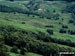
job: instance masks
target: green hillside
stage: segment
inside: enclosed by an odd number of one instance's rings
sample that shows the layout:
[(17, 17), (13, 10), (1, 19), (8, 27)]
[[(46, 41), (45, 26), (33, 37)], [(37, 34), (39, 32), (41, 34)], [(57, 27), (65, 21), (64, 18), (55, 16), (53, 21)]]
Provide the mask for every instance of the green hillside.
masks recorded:
[(58, 1), (42, 1), (38, 0), (40, 1), (13, 1), (15, 2), (7, 1), (0, 1), (0, 56), (29, 56), (48, 56), (52, 55), (52, 56), (56, 55), (54, 56), (59, 56), (59, 52), (64, 52), (62, 51), (69, 52), (75, 52), (75, 2)]

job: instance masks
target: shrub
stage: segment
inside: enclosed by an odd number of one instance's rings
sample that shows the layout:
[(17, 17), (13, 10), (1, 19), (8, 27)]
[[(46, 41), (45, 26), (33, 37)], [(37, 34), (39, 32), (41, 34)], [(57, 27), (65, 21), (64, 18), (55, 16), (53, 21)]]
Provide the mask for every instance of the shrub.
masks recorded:
[(69, 23), (74, 23), (74, 20), (69, 20)]
[(23, 24), (25, 24), (25, 22), (20, 22)]
[(55, 27), (52, 25), (46, 25), (45, 27), (51, 28)]
[(63, 25), (62, 28), (66, 28), (67, 30), (68, 26), (64, 25)]
[(59, 32), (62, 33), (66, 33), (66, 30), (62, 29), (61, 28)]
[(49, 29), (47, 29), (47, 32), (52, 35), (53, 35), (53, 30)]
[(72, 35), (75, 35), (75, 31), (69, 30), (68, 29), (68, 33)]

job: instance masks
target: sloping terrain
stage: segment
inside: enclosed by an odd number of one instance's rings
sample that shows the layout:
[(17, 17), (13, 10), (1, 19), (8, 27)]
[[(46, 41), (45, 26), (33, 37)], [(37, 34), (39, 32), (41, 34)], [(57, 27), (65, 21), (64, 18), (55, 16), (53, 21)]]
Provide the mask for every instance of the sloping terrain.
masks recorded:
[[(6, 53), (5, 51), (2, 53), (8, 56), (25, 56), (23, 55), (30, 56), (44, 56), (55, 55), (59, 55), (58, 53), (62, 51), (69, 51), (67, 52), (75, 51), (75, 28), (74, 30), (75, 26), (75, 18), (74, 9), (75, 9), (73, 5), (75, 5), (75, 3), (73, 2), (69, 3), (62, 1), (36, 1), (38, 2), (30, 1), (17, 1), (13, 2), (7, 1), (0, 1), (0, 39), (2, 39), (2, 40), (0, 43), (1, 45), (1, 42), (4, 44), (5, 48), (8, 48)], [(68, 11), (70, 10), (65, 8), (72, 8), (71, 11)], [(73, 6), (69, 6), (69, 4), (71, 5)], [(1, 52), (0, 54), (1, 56)], [(7, 53), (9, 54), (6, 54)]]

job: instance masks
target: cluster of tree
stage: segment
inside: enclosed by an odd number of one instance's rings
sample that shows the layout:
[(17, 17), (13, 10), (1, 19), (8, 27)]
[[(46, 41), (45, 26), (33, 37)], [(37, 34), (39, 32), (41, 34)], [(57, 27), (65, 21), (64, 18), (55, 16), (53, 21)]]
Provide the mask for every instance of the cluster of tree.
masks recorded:
[[(54, 44), (51, 44), (49, 43), (49, 44), (45, 42), (51, 42), (52, 43), (52, 42), (62, 44), (71, 46), (75, 46), (74, 43), (70, 42), (69, 44), (69, 41), (65, 41), (58, 39), (55, 38), (55, 39), (51, 37), (49, 36), (51, 35), (47, 35), (44, 33), (40, 32), (37, 34), (35, 34), (31, 32), (27, 32), (20, 29), (17, 29), (11, 26), (2, 26), (4, 27), (0, 26), (0, 31), (1, 33), (4, 37), (5, 44), (7, 44), (13, 46), (17, 46), (17, 48), (16, 47), (14, 47), (11, 49), (11, 53), (12, 52), (18, 53), (17, 49), (18, 48), (20, 48), (21, 49), (20, 54), (24, 55), (26, 53), (24, 52), (31, 51), (29, 52), (34, 52), (48, 56), (51, 55), (55, 55), (53, 54), (57, 55), (59, 51), (66, 51), (71, 51), (70, 48), (65, 48), (67, 49), (63, 48), (64, 49), (62, 50), (62, 47), (61, 49), (58, 45)], [(25, 48), (27, 49), (24, 49)]]
[(39, 32), (38, 36), (37, 34), (37, 39), (40, 40), (44, 41), (45, 42), (52, 42), (60, 44), (66, 45), (74, 47), (75, 46), (75, 42), (74, 44), (73, 42), (69, 40), (65, 40), (54, 38), (53, 38), (49, 35), (44, 34), (46, 33)]
[[(39, 32), (37, 36), (36, 36), (38, 40), (41, 40), (45, 42), (52, 42), (60, 44), (66, 45), (74, 47), (75, 46), (75, 42), (74, 44), (72, 41), (63, 40), (55, 38), (53, 38), (49, 35), (42, 32)], [(50, 30), (50, 29), (49, 28), (49, 30)], [(65, 31), (66, 31), (66, 30), (65, 29)], [(70, 34), (71, 34), (71, 33), (70, 32)]]
[(13, 46), (10, 51), (11, 52), (23, 55), (26, 55), (24, 54), (28, 51), (27, 50), (26, 48), (21, 48), (19, 53), (18, 48), (17, 46)]
[(75, 31), (71, 30), (62, 29), (61, 28), (59, 32), (62, 33), (67, 33), (73, 35), (75, 35)]
[(70, 4), (67, 4), (66, 8), (63, 9), (64, 12), (73, 13), (75, 14), (75, 4), (68, 3)]
[(36, 34), (36, 38), (39, 40), (41, 40), (45, 42), (51, 42), (51, 36), (46, 34), (47, 33), (39, 32), (40, 33)]

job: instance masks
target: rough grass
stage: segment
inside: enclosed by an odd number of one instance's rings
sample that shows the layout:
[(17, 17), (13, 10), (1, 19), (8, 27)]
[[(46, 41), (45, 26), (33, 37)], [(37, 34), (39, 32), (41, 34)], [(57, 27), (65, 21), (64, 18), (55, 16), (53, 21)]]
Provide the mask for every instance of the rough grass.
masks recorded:
[[(50, 29), (54, 30), (55, 33), (54, 33), (53, 37), (59, 39), (67, 40), (68, 39), (72, 41), (73, 42), (75, 42), (75, 37), (74, 39), (75, 35), (65, 34), (61, 34), (60, 35), (59, 30), (61, 27), (62, 26), (57, 23), (61, 22), (66, 25), (72, 26), (72, 27), (67, 28), (70, 29), (74, 30), (74, 28), (75, 26), (71, 24), (72, 25), (69, 25), (67, 21), (71, 18), (71, 16), (67, 17), (69, 16), (65, 14), (61, 16), (61, 18), (64, 17), (64, 21), (63, 22), (60, 20), (51, 20), (44, 18), (45, 19), (41, 18), (40, 18), (37, 16), (33, 17), (33, 15), (30, 15), (29, 17), (25, 14), (20, 14), (16, 13), (18, 14), (8, 13), (2, 13), (1, 11), (0, 16), (1, 14), (0, 19), (0, 25), (5, 25), (6, 26), (10, 25), (16, 28), (20, 28), (27, 31), (31, 31), (37, 33), (39, 31), (46, 33), (47, 33), (46, 30), (46, 29)], [(47, 25), (52, 25), (55, 27), (53, 28), (49, 28), (43, 27)], [(27, 24), (22, 24), (21, 22), (25, 22)], [(69, 13), (69, 15), (70, 15), (70, 14)], [(14, 25), (14, 23), (15, 23), (15, 24)], [(41, 28), (40, 29), (40, 27), (41, 27)], [(72, 28), (73, 26), (73, 29)]]
[[(57, 20), (56, 22), (55, 20), (48, 20), (48, 19), (44, 19), (42, 20), (41, 18), (39, 20), (38, 17), (35, 19), (35, 17), (34, 18), (31, 16), (28, 17), (25, 15), (24, 14), (18, 14), (18, 13), (16, 15), (12, 13), (0, 13), (0, 15), (2, 15), (2, 16), (0, 16), (0, 18), (1, 20), (0, 20), (0, 24), (1, 26), (9, 26), (9, 25), (14, 27), (18, 29), (19, 28), (19, 29), (22, 29), (26, 31), (31, 31), (32, 32), (38, 33), (40, 30), (41, 32), (48, 33), (46, 31), (47, 28), (43, 27), (40, 28), (40, 27), (36, 27), (32, 25), (32, 23), (37, 21), (38, 23), (40, 22), (45, 24), (47, 22), (49, 26), (49, 23), (51, 23), (52, 25), (55, 25), (55, 28), (49, 28), (54, 30), (54, 35), (52, 35), (53, 38), (62, 39), (62, 40), (67, 40), (68, 39), (71, 40), (72, 42), (75, 42), (74, 40), (75, 38), (74, 38), (74, 35), (70, 35), (70, 34), (62, 34), (58, 32), (59, 31), (60, 27), (58, 27), (59, 25), (56, 24), (55, 23), (60, 22)], [(20, 22), (21, 22), (21, 20), (26, 20), (27, 23), (26, 24), (21, 24)], [(28, 23), (29, 21), (31, 24)], [(38, 25), (34, 23), (35, 25)], [(8, 15), (10, 15), (8, 16)], [(16, 16), (16, 15), (18, 15)], [(19, 18), (18, 17), (19, 16)], [(30, 19), (30, 18), (32, 18)], [(16, 20), (16, 19), (18, 19)], [(11, 17), (11, 18), (10, 17)], [(38, 21), (37, 20), (38, 20)]]
[[(70, 41), (75, 42), (75, 35), (71, 35), (66, 33), (64, 34), (59, 33), (59, 29), (60, 30), (62, 25), (68, 25), (69, 27), (67, 30), (69, 29), (74, 30), (75, 30), (74, 27), (75, 29), (75, 26), (72, 24), (68, 24), (68, 22), (71, 18), (72, 19), (70, 14), (66, 13), (61, 14), (61, 13), (58, 12), (60, 12), (62, 8), (65, 4), (62, 3), (62, 5), (60, 1), (60, 3), (58, 2), (48, 2), (47, 0), (47, 3), (48, 5), (44, 4), (42, 4), (41, 3), (40, 8), (45, 9), (46, 7), (52, 11), (55, 9), (57, 10), (55, 11), (61, 15), (58, 17), (61, 19), (58, 20), (43, 18), (38, 17), (40, 16), (30, 15), (29, 16), (25, 14), (15, 13), (17, 14), (12, 13), (8, 13), (0, 12), (0, 26), (11, 26), (17, 29), (22, 29), (22, 30), (34, 32), (34, 33), (43, 32), (47, 34), (49, 34), (45, 31), (48, 29), (52, 29), (54, 32), (54, 34), (50, 36), (53, 38), (55, 38), (65, 40), (72, 40)], [(27, 3), (25, 2), (17, 2), (19, 1), (13, 2), (8, 2), (0, 1), (0, 5), (5, 5), (11, 7), (15, 7), (29, 10), (25, 7), (26, 6), (21, 5), (23, 3), (27, 4), (29, 2), (27, 0)], [(62, 48), (64, 47), (65, 48), (69, 48), (73, 50), (75, 50), (75, 48), (74, 47), (70, 47), (65, 45), (54, 43), (47, 42), (45, 43), (57, 45)], [(27, 56), (42, 56), (34, 53), (27, 53)], [(52, 25), (55, 27), (53, 28), (48, 28), (44, 27), (47, 25)], [(11, 53), (9, 54), (12, 56), (19, 56), (19, 54)], [(64, 21), (62, 21), (61, 18), (64, 18)], [(25, 24), (22, 24), (22, 22), (25, 22)], [(50, 3), (52, 5), (48, 6)], [(21, 3), (20, 6), (19, 3)], [(58, 6), (61, 5), (61, 7)], [(9, 47), (8, 47), (9, 49), (11, 48)], [(58, 24), (61, 23), (63, 24)]]

